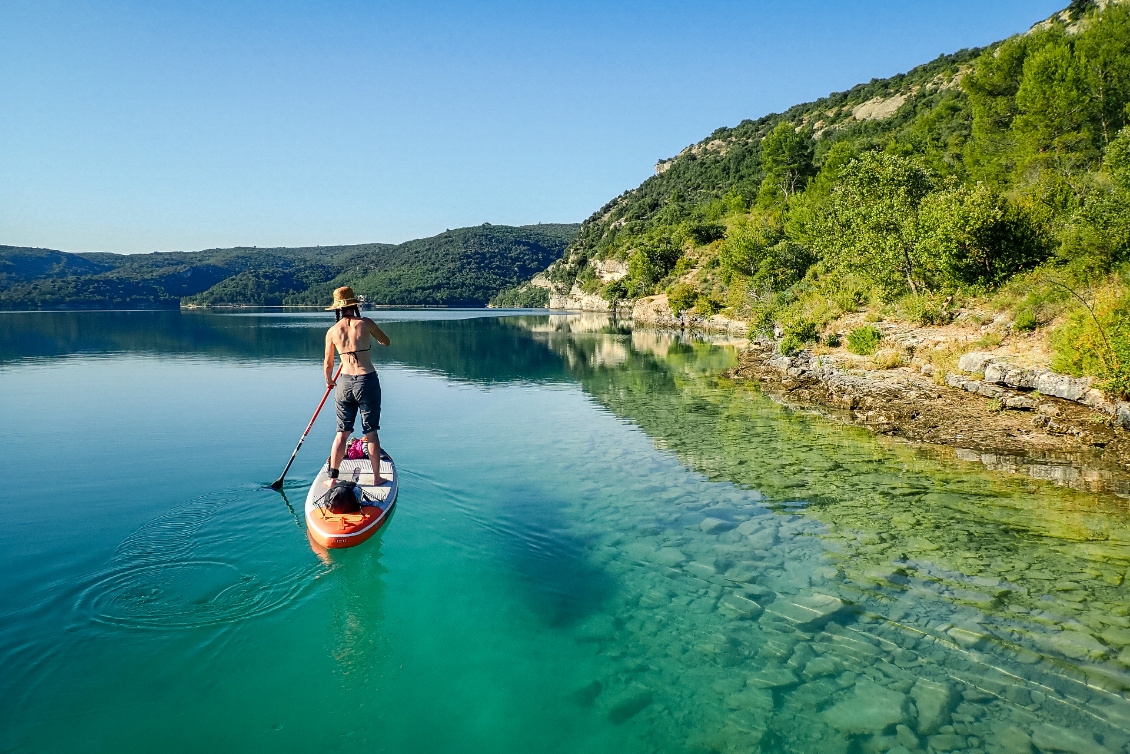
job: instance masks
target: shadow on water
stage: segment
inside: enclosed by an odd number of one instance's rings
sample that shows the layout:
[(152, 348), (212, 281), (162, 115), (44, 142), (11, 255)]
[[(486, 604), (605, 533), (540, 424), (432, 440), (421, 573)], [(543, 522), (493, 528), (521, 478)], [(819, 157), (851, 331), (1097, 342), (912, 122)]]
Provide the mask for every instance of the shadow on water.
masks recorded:
[(564, 514), (566, 501), (549, 497), (544, 490), (530, 486), (500, 490), (497, 497), (499, 514), (488, 526), (499, 542), (499, 547), (525, 593), (532, 610), (547, 627), (571, 626), (597, 611), (614, 590), (614, 581), (604, 570), (592, 566), (588, 556), (592, 539), (580, 537)]

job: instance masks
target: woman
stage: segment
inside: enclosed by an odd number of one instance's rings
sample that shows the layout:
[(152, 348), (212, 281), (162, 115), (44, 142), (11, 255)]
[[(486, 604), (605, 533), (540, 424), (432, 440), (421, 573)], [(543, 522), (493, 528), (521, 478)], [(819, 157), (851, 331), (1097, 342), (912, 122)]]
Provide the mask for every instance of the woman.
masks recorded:
[[(370, 356), (371, 338), (384, 347), (390, 345), (389, 337), (370, 319), (361, 316), (358, 301), (350, 287), (341, 287), (334, 291), (333, 304), (326, 309), (335, 311), (337, 322), (327, 331), (324, 370), (327, 389), (336, 386), (335, 399), (337, 418), (337, 432), (331, 451), (329, 462), (330, 487), (339, 474), (339, 468), (346, 451), (348, 439), (354, 428), (357, 412), (361, 414), (362, 429), (373, 471), (373, 484), (378, 485), (386, 481), (381, 477), (379, 461), (381, 452), (378, 433), (381, 405), (381, 390), (379, 380)], [(337, 383), (332, 379), (336, 350), (341, 356), (343, 367)]]

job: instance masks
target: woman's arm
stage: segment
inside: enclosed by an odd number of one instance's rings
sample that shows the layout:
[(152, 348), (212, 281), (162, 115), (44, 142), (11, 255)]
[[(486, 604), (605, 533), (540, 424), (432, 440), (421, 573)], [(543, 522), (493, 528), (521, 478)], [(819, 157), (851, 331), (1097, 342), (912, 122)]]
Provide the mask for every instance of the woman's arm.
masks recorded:
[(334, 386), (333, 373), (333, 369), (335, 357), (335, 345), (332, 338), (333, 329), (331, 328), (326, 335), (325, 341), (324, 372), (327, 388)]
[(386, 334), (371, 320), (366, 318), (366, 322), (369, 328), (369, 332), (381, 346), (390, 346), (390, 340)]

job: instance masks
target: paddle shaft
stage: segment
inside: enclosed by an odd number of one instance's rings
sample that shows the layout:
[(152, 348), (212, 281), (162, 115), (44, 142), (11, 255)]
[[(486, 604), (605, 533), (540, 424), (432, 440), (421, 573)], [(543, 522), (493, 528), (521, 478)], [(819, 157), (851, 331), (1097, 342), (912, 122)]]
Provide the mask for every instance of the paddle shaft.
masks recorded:
[[(312, 427), (315, 422), (317, 417), (334, 387), (329, 386), (300, 439), (281, 475), (271, 486), (275, 490), (281, 489), (285, 476), (288, 472), (298, 452)], [(336, 383), (344, 365), (340, 364), (333, 378)]]

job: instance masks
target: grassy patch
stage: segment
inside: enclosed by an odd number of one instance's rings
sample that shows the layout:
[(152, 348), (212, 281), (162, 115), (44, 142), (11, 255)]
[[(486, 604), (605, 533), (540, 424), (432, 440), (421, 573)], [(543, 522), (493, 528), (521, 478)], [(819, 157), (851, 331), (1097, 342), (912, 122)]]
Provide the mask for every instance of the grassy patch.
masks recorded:
[(847, 336), (847, 349), (858, 355), (868, 356), (874, 354), (883, 335), (876, 327), (869, 325), (851, 329)]

